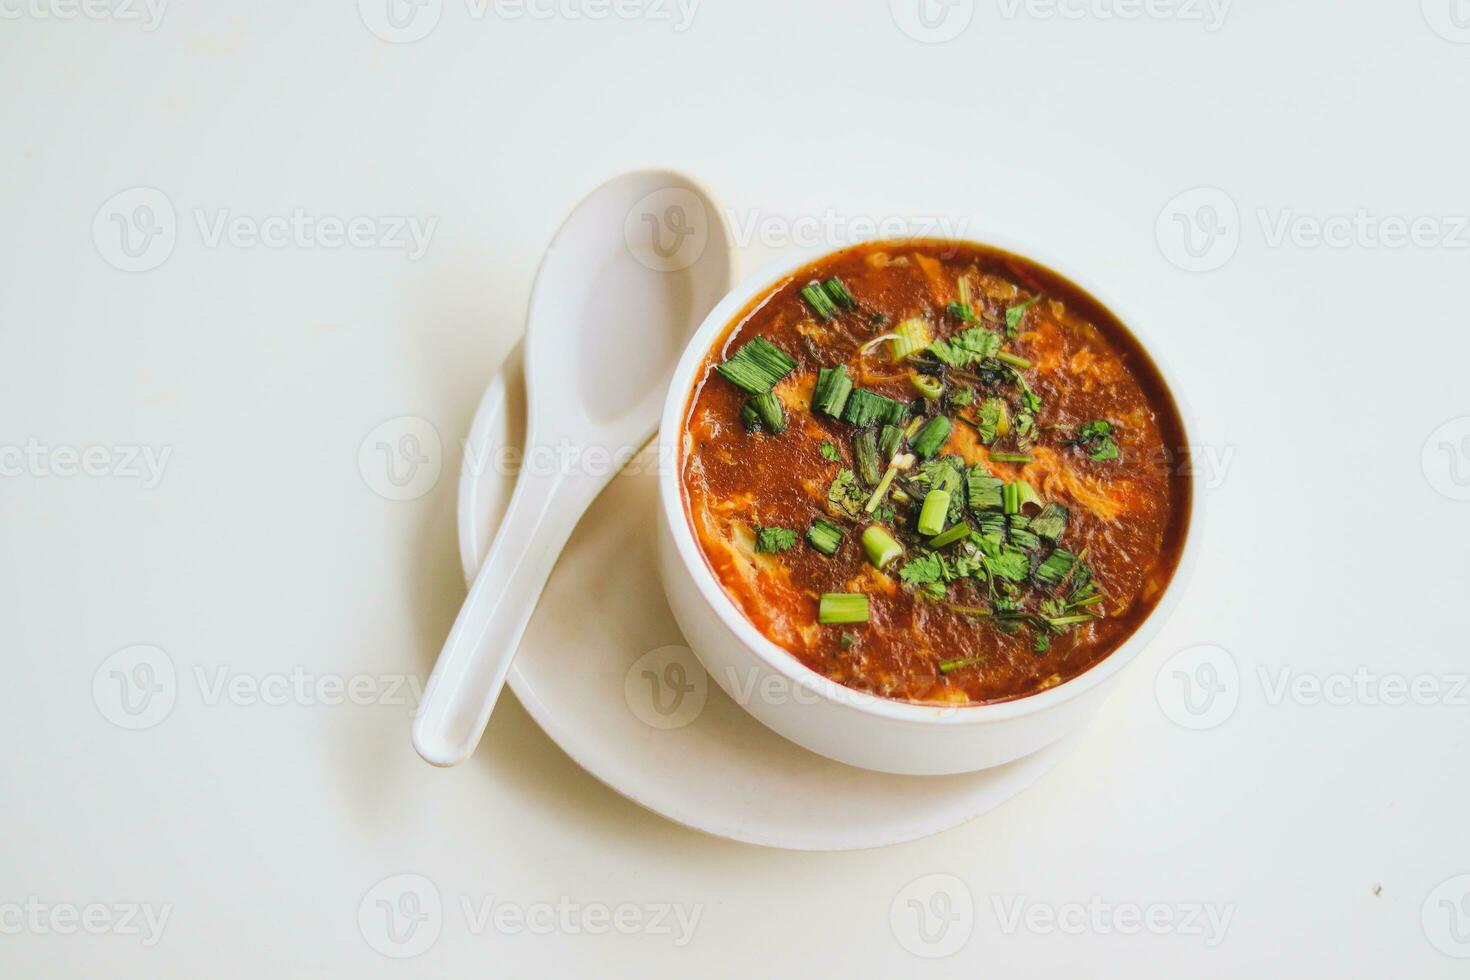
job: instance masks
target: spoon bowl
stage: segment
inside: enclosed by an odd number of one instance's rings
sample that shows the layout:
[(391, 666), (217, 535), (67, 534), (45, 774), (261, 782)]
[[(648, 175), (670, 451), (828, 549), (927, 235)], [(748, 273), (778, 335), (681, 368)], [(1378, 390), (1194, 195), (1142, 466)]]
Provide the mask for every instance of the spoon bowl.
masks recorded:
[(529, 307), (524, 352), (528, 410), (525, 454), (507, 514), (440, 654), (412, 729), (415, 748), (431, 765), (452, 766), (468, 758), (478, 743), (532, 612), (559, 555), (584, 511), (623, 465), (654, 435), (670, 377), (692, 332), (735, 283), (735, 248), (721, 209), (712, 195), (688, 175), (652, 168), (623, 174), (594, 190), (573, 211), (555, 235), (538, 272)]

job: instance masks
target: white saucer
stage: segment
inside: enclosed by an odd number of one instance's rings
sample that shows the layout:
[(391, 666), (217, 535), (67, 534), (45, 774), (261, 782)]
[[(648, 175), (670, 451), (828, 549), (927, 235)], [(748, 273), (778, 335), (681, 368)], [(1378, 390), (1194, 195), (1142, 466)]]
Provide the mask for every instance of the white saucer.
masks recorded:
[[(939, 777), (894, 776), (853, 768), (808, 752), (763, 727), (706, 678), (687, 649), (664, 599), (656, 568), (654, 523), (657, 495), (650, 450), (604, 492), (580, 523), (550, 580), (509, 674), (510, 687), (547, 734), (582, 767), (617, 792), (660, 815), (711, 835), (759, 845), (802, 850), (865, 849), (922, 838), (987, 812), (1028, 786), (1057, 763), (1079, 736), (1074, 735), (1027, 758), (985, 772)], [(459, 495), (459, 542), (466, 580), (472, 579), (509, 501), (515, 475), (504, 451), (519, 452), (524, 436), (524, 386), (520, 346), (516, 347), (486, 391), (466, 440)], [(663, 715), (650, 699), (660, 696)], [(661, 678), (675, 685), (658, 690)]]

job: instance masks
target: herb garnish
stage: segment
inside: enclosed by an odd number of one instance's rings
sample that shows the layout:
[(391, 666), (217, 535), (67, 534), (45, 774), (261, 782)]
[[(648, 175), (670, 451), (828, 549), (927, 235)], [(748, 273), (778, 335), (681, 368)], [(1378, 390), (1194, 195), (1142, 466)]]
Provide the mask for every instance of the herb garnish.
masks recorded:
[(777, 553), (788, 549), (794, 545), (797, 539), (796, 532), (785, 528), (777, 527), (763, 527), (756, 524), (755, 528), (756, 542), (756, 552), (761, 553)]

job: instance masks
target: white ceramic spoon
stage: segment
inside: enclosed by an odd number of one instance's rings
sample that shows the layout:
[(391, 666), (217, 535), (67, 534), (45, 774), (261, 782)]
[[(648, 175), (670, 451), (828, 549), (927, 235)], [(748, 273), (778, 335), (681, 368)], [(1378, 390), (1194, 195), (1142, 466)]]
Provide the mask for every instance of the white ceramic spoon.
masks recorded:
[(529, 304), (524, 355), (528, 407), (526, 449), (509, 509), (440, 654), (412, 729), (415, 749), (430, 764), (451, 767), (469, 757), (479, 741), (531, 615), (559, 555), (584, 511), (620, 468), (654, 434), (671, 372), (693, 330), (735, 283), (735, 248), (721, 209), (713, 197), (690, 177), (667, 170), (643, 170), (621, 175), (590, 193), (555, 234), (538, 273)]

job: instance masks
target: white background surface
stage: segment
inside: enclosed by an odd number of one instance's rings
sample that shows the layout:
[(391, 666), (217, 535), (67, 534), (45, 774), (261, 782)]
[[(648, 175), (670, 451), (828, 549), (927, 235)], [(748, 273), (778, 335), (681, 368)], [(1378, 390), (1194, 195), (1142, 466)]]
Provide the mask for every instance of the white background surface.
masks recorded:
[[(684, 31), (668, 20), (512, 17), (446, 0), (435, 28), (417, 43), (385, 43), (349, 3), (169, 6), (153, 31), (137, 20), (66, 18), (65, 0), (0, 3), (0, 270), (0, 446), (40, 446), (42, 464), (6, 449), (0, 499), (5, 806), (0, 807), (0, 972), (8, 976), (393, 975), (1032, 976), (1464, 976), (1470, 942), (1470, 851), (1463, 606), (1470, 467), (1465, 286), (1468, 44), (1456, 43), (1450, 3), (1238, 2), (1217, 29), (1176, 17), (1103, 18), (1115, 4), (1089, 0), (1076, 20), (989, 0), (953, 8), (944, 44), (908, 37), (882, 0), (837, 4), (707, 0)], [(221, 678), (425, 676), (463, 593), (452, 527), (457, 444), (488, 376), (517, 337), (539, 252), (568, 206), (605, 176), (647, 162), (683, 167), (709, 181), (740, 221), (932, 215), (1045, 244), (1118, 294), (1163, 337), (1211, 456), (1203, 562), (1183, 605), (1075, 752), (1023, 796), (957, 831), (873, 853), (810, 855), (765, 851), (702, 837), (637, 809), (570, 764), (511, 699), (500, 704), (478, 756), (456, 771), (432, 771), (411, 752), (405, 704), (268, 704), (207, 689)], [(700, 915), (693, 936), (476, 932), (459, 907), (488, 897), (517, 906), (678, 903)], [(317, 217), (436, 220), (427, 251), (209, 243), (205, 230), (223, 211), (254, 223), (298, 209)], [(397, 503), (374, 493), (358, 465), (358, 447), (378, 423), (402, 415), (428, 419), (443, 439), (443, 474), (425, 495)], [(357, 922), (369, 889), (398, 872), (426, 875), (446, 902), (438, 939), (415, 960), (382, 957)], [(144, 731), (114, 726), (92, 689), (106, 658), (139, 643), (165, 650), (179, 675), (172, 713)], [(136, 186), (160, 189), (177, 213), (174, 250), (151, 271), (123, 273), (106, 209), (111, 196)], [(1044, 922), (1094, 898), (1102, 908), (1229, 909), (1223, 942), (1178, 927), (1159, 935)], [(1380, 686), (1335, 701), (1274, 693), (1281, 677), (1327, 678), (1363, 667), (1371, 680), (1425, 677), (1435, 705), (1374, 704)], [(92, 903), (169, 908), (158, 942), (116, 928), (64, 936), (18, 906), (80, 909)], [(931, 874), (955, 875), (975, 914), (950, 923), (954, 956), (914, 938), (910, 897), (934, 904)], [(1239, 670), (1211, 714), (1189, 715), (1177, 673), (1208, 680), (1175, 653), (1217, 643)], [(1235, 207), (1200, 273), (1186, 273), (1174, 211), (1206, 228), (1194, 187), (1220, 187)], [(1436, 243), (1384, 248), (1370, 226), (1383, 219), (1431, 218)], [(126, 446), (169, 452), (161, 483), (127, 475)], [(1364, 209), (1342, 247), (1314, 244), (1301, 229)], [(64, 475), (67, 448), (107, 447), (105, 475)], [(771, 236), (744, 242), (747, 269), (780, 249)], [(1018, 900), (1034, 918), (1004, 928)]]

